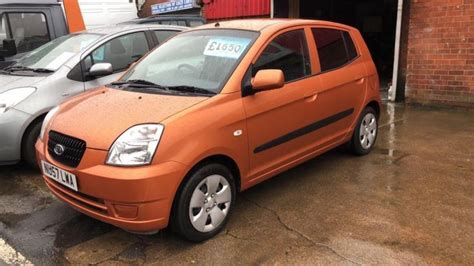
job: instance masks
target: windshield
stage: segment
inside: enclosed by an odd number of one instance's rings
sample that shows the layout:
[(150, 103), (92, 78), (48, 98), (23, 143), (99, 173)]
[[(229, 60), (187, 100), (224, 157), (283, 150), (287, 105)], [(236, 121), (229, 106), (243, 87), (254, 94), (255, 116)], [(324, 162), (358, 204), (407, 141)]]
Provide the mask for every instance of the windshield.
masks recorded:
[(232, 73), (253, 42), (258, 36), (257, 32), (244, 31), (238, 30), (200, 30), (181, 34), (171, 39), (156, 49), (148, 55), (138, 64), (123, 76), (121, 82), (133, 81), (137, 80), (144, 81), (164, 87), (172, 88), (175, 87), (191, 87), (216, 93), (220, 92), (225, 83)]
[(14, 66), (26, 67), (33, 69), (46, 69), (54, 71), (58, 69), (68, 60), (73, 56), (82, 51), (101, 36), (96, 34), (71, 34), (56, 39), (30, 52), (20, 59)]

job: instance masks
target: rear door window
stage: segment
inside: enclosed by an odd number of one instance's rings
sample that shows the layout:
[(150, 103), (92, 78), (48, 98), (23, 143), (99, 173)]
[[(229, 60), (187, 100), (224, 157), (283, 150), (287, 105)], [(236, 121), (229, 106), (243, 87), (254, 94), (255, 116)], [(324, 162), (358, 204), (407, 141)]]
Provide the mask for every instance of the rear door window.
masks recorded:
[(284, 33), (275, 38), (264, 50), (256, 62), (253, 67), (253, 76), (255, 76), (258, 71), (264, 69), (281, 69), (283, 72), (285, 77), (285, 81), (288, 82), (305, 77), (311, 74), (311, 64), (304, 29), (299, 30), (295, 30)]
[(157, 30), (153, 32), (157, 39), (159, 44), (160, 44), (177, 34), (180, 32), (176, 31), (171, 31)]
[(50, 37), (47, 24), (47, 20), (45, 14), (38, 12), (18, 13), (4, 13), (1, 19), (2, 27), (0, 34), (0, 41), (3, 42), (3, 39), (14, 39), (15, 41), (18, 53), (24, 53), (35, 49), (50, 41)]
[(321, 71), (323, 72), (332, 70), (342, 66), (348, 63), (353, 60), (358, 56), (357, 51), (351, 38), (349, 32), (334, 29), (320, 28), (313, 28), (312, 30), (318, 50), (319, 58), (321, 66)]

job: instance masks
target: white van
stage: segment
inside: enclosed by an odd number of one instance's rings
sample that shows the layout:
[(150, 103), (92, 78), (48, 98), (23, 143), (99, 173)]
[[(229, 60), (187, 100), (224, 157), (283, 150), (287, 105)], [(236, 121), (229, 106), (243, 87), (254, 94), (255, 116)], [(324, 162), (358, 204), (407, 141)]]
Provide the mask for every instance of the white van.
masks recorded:
[(81, 11), (86, 28), (90, 29), (98, 27), (113, 25), (133, 19), (138, 18), (136, 4), (136, 0), (99, 0), (101, 1), (93, 0), (78, 0)]

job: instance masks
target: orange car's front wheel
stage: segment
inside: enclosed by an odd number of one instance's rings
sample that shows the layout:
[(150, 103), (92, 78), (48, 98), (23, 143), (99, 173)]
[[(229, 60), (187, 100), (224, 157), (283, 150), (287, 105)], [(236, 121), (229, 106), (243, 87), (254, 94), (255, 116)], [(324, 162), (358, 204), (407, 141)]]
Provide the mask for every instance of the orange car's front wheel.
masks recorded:
[(177, 233), (189, 240), (195, 242), (200, 242), (211, 238), (221, 231), (225, 225), (233, 208), (236, 191), (234, 179), (230, 171), (224, 165), (212, 163), (202, 166), (195, 171), (186, 182), (178, 195), (177, 201), (174, 207), (172, 221), (172, 226)]

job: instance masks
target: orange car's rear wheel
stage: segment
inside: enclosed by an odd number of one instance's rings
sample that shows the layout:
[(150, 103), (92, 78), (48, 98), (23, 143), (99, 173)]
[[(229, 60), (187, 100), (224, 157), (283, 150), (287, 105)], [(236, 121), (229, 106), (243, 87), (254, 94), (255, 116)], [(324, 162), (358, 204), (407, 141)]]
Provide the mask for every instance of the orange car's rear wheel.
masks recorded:
[(351, 150), (354, 154), (359, 156), (368, 154), (373, 148), (375, 144), (377, 138), (378, 130), (378, 117), (376, 111), (370, 106), (365, 108), (360, 117), (355, 129), (350, 145)]
[(196, 170), (186, 182), (178, 196), (174, 211), (172, 226), (180, 235), (189, 240), (195, 242), (203, 241), (213, 237), (222, 230), (226, 223), (233, 207), (236, 192), (234, 179), (230, 171), (224, 166), (220, 164), (207, 164)]

